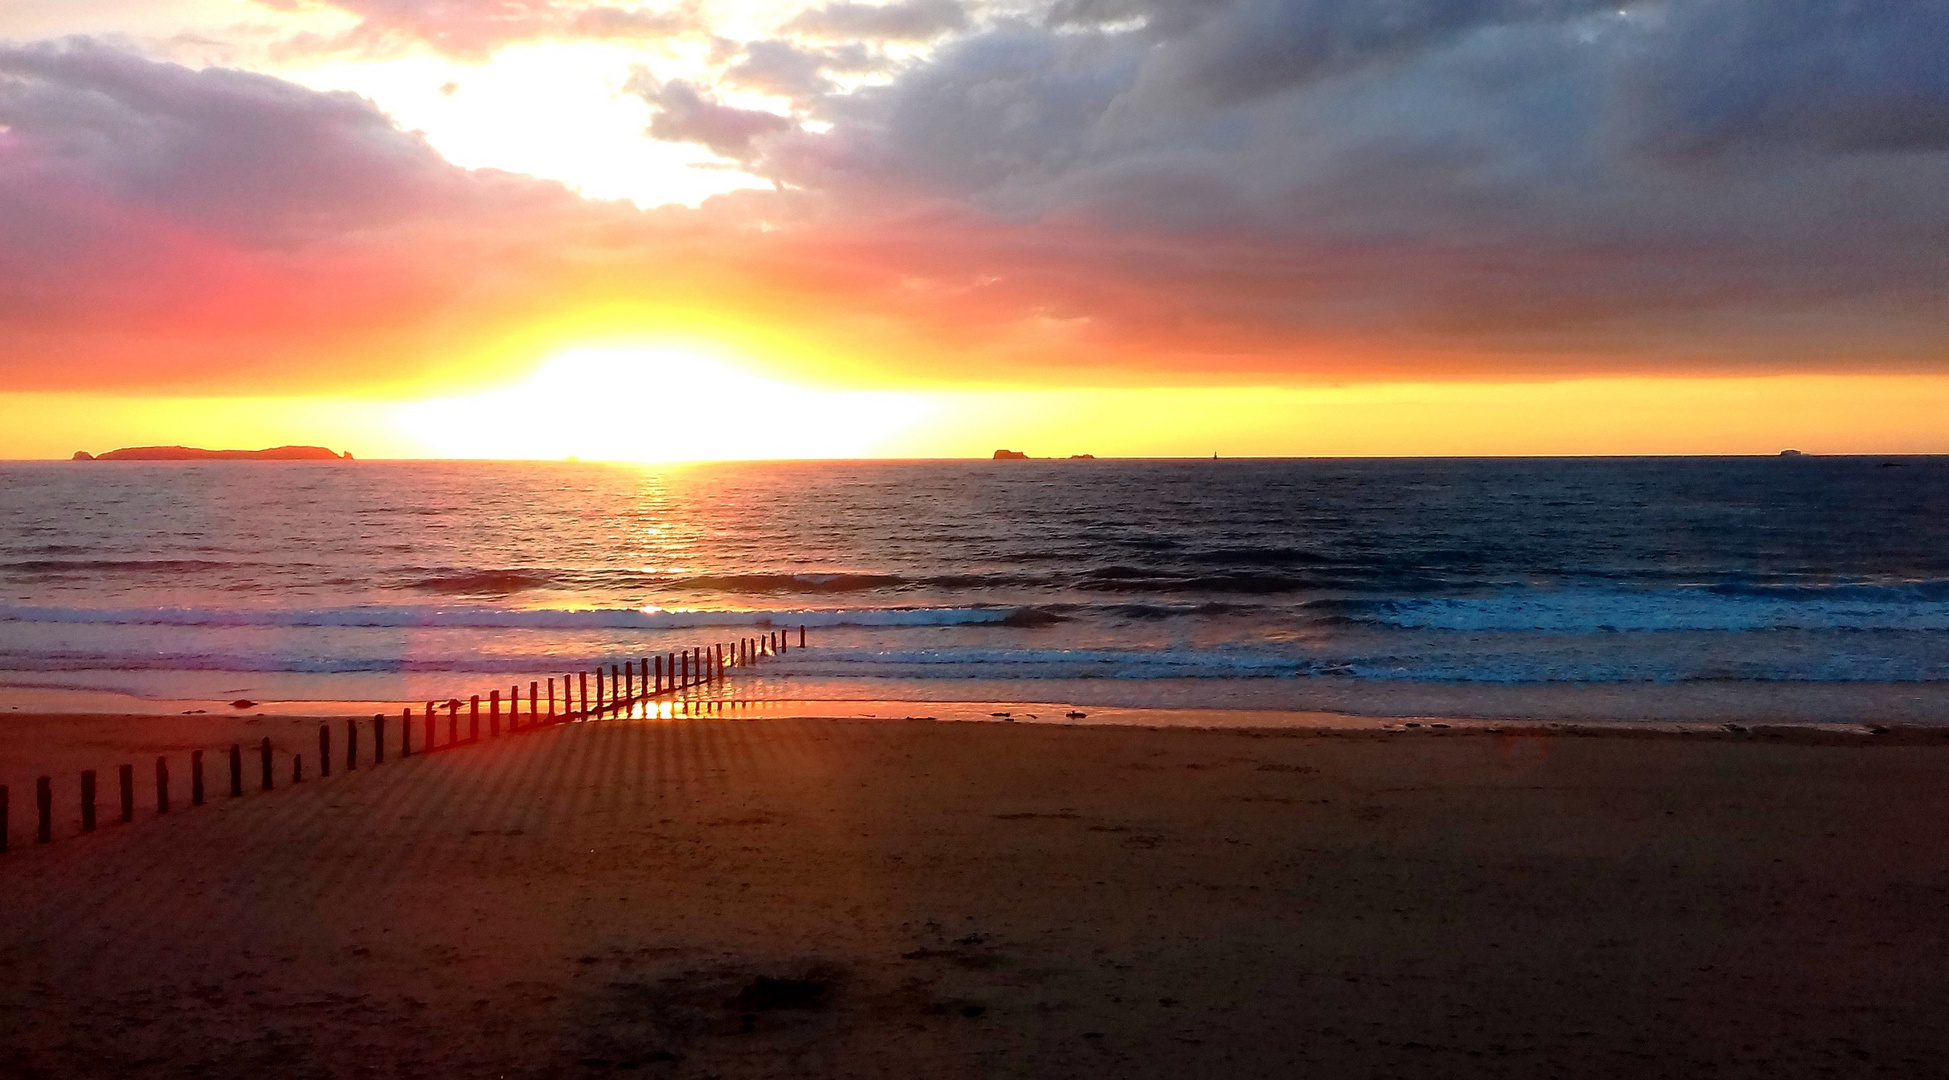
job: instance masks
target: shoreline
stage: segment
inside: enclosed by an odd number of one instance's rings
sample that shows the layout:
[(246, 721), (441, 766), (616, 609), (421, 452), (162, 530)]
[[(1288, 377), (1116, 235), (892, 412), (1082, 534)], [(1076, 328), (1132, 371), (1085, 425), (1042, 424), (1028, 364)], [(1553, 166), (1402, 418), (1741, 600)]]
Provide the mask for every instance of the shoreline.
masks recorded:
[[(840, 680), (770, 675), (757, 668), (695, 700), (736, 700), (745, 708), (775, 709), (779, 704), (808, 701), (857, 704), (905, 702), (928, 708), (951, 709), (994, 703), (1034, 703), (1069, 712), (1204, 711), (1216, 714), (1328, 714), (1357, 719), (1429, 719), (1510, 722), (1673, 724), (1760, 724), (1949, 727), (1949, 682), (1853, 683), (1723, 680), (1676, 683), (1487, 684), (1290, 679)], [(427, 698), (265, 698), (242, 711), (216, 698), (156, 698), (102, 689), (0, 681), (0, 719), (25, 714), (170, 715), (368, 716), (455, 697), (552, 676), (540, 673), (503, 675), (499, 685), (461, 675)], [(257, 697), (254, 688), (235, 691), (238, 697)]]

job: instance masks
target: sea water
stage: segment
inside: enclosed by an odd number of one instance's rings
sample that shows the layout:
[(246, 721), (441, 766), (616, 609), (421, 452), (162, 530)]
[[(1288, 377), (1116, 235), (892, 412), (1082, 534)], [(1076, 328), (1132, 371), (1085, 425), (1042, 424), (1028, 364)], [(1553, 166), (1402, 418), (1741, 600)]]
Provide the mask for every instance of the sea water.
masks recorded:
[(1291, 705), (1408, 687), (1897, 685), (1931, 689), (1949, 682), (1949, 458), (1789, 458), (831, 462), (663, 466), (433, 462), (19, 463), (0, 465), (0, 693), (100, 694), (160, 701), (417, 701), (475, 692), (695, 645), (806, 627), (809, 647), (772, 660), (744, 688), (762, 695)]

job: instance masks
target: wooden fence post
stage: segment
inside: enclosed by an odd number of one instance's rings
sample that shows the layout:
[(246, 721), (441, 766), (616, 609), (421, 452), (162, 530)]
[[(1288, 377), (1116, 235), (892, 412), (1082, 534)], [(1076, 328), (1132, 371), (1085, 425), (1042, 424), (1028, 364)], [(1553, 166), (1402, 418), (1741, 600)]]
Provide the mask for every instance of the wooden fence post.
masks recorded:
[(623, 682), (622, 704), (627, 705), (634, 699), (634, 661), (626, 661), (623, 665)]
[(119, 765), (119, 782), (121, 801), (122, 819), (124, 823), (132, 822), (134, 810), (133, 766), (128, 764)]
[(469, 714), (469, 742), (477, 742), (480, 734), (480, 699), (478, 695), (472, 695), (470, 699)]
[(541, 723), (541, 717), (539, 708), (540, 702), (539, 681), (531, 681), (529, 688), (529, 723), (531, 727)]
[(521, 697), (519, 685), (515, 684), (510, 689), (509, 706), (509, 732), (515, 731), (519, 726), (519, 709)]
[(40, 844), (50, 843), (52, 838), (52, 805), (51, 778), (43, 776), (37, 779), (36, 795), (38, 818), (36, 842)]
[(654, 672), (653, 693), (660, 695), (664, 689), (664, 666), (662, 656), (654, 657)]
[(262, 738), (260, 745), (261, 787), (265, 792), (273, 789), (272, 754), (271, 740), (267, 736)]
[(320, 777), (330, 777), (331, 766), (330, 728), (328, 723), (320, 723), (318, 730), (318, 755), (320, 763)]
[(191, 752), (191, 806), (201, 806), (205, 804), (205, 785), (203, 759), (203, 752), (200, 748)]
[[(555, 692), (555, 679), (551, 676), (547, 681), (547, 713), (548, 719), (551, 724), (557, 721), (557, 710)], [(564, 692), (566, 695), (566, 683), (564, 683)]]
[(155, 773), (156, 773), (157, 809), (158, 814), (167, 814), (170, 809), (169, 786), (169, 775), (166, 757), (159, 755), (156, 760)]
[(449, 740), (447, 745), (451, 747), (458, 742), (458, 710), (459, 704), (458, 699), (450, 699), (447, 703)]
[(721, 682), (724, 678), (725, 656), (723, 645), (719, 643), (714, 646), (715, 650), (715, 671), (716, 679)]
[(500, 729), (500, 712), (501, 696), (500, 691), (498, 689), (490, 691), (490, 736), (498, 737)]
[(346, 771), (355, 771), (358, 766), (358, 730), (355, 721), (349, 718), (345, 721), (347, 726), (346, 753)]
[(604, 672), (602, 665), (598, 665), (595, 671), (596, 686), (595, 695), (595, 711), (600, 712), (606, 703)]
[(96, 770), (84, 770), (81, 774), (81, 829), (85, 834), (96, 830)]
[(428, 702), (424, 718), (424, 733), (422, 753), (431, 752), (434, 748), (436, 740), (436, 707), (434, 702)]
[(579, 695), (579, 707), (576, 711), (580, 714), (586, 715), (588, 708), (588, 673), (585, 671), (577, 673), (580, 690)]
[(373, 717), (374, 737), (374, 765), (383, 763), (385, 751), (385, 725), (386, 717), (382, 714), (377, 714)]
[(802, 624), (799, 628), (799, 647), (802, 649), (806, 647), (806, 627)]
[(411, 727), (412, 715), (410, 707), (402, 709), (401, 740), (400, 754), (402, 758), (409, 757), (412, 752), (412, 732)]
[(243, 793), (242, 780), (242, 768), (241, 749), (239, 744), (233, 744), (229, 751), (229, 760), (232, 797), (241, 797)]

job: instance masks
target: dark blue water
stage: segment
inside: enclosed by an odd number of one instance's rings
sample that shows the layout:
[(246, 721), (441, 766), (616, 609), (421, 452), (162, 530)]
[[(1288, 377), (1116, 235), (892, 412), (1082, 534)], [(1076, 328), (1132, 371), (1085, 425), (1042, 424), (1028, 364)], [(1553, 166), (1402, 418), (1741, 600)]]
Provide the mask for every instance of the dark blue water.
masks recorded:
[(775, 625), (811, 626), (813, 645), (770, 672), (809, 683), (1015, 679), (1268, 679), (1386, 683), (1940, 682), (1949, 679), (1949, 459), (1743, 459), (794, 463), (677, 467), (471, 463), (18, 464), (0, 468), (0, 683), (115, 689), (168, 699), (250, 689), (253, 695), (412, 701), (476, 677), (539, 675)]

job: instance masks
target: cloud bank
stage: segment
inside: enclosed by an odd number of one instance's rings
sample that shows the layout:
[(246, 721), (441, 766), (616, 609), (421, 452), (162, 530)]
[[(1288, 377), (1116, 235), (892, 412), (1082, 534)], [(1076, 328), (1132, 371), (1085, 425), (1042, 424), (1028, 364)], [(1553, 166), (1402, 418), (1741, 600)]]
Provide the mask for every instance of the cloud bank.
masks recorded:
[[(730, 106), (710, 87), (643, 74), (629, 86), (654, 109), (648, 137), (699, 144), (775, 182), (778, 190), (721, 197), (694, 211), (591, 202), (541, 180), (456, 169), (365, 102), (231, 70), (187, 70), (88, 41), (0, 47), (0, 380), (13, 387), (66, 381), (357, 378), (367, 357), (394, 371), (435, 353), (456, 328), (510, 328), (596, 296), (656, 319), (701, 305), (772, 321), (825, 352), (933, 377), (1095, 380), (1533, 376), (1628, 372), (1949, 369), (1949, 8), (1919, 1), (1701, 0), (1599, 4), (1565, 0), (1079, 0), (1008, 11), (917, 1), (889, 6), (831, 3), (781, 21), (778, 37), (734, 46), (723, 82), (788, 98), (792, 115)], [(445, 5), (369, 0), (358, 13), (464, 50), (606, 9), (549, 4)], [(848, 90), (834, 74), (879, 66), (888, 79)], [(874, 42), (933, 41), (895, 63)]]

